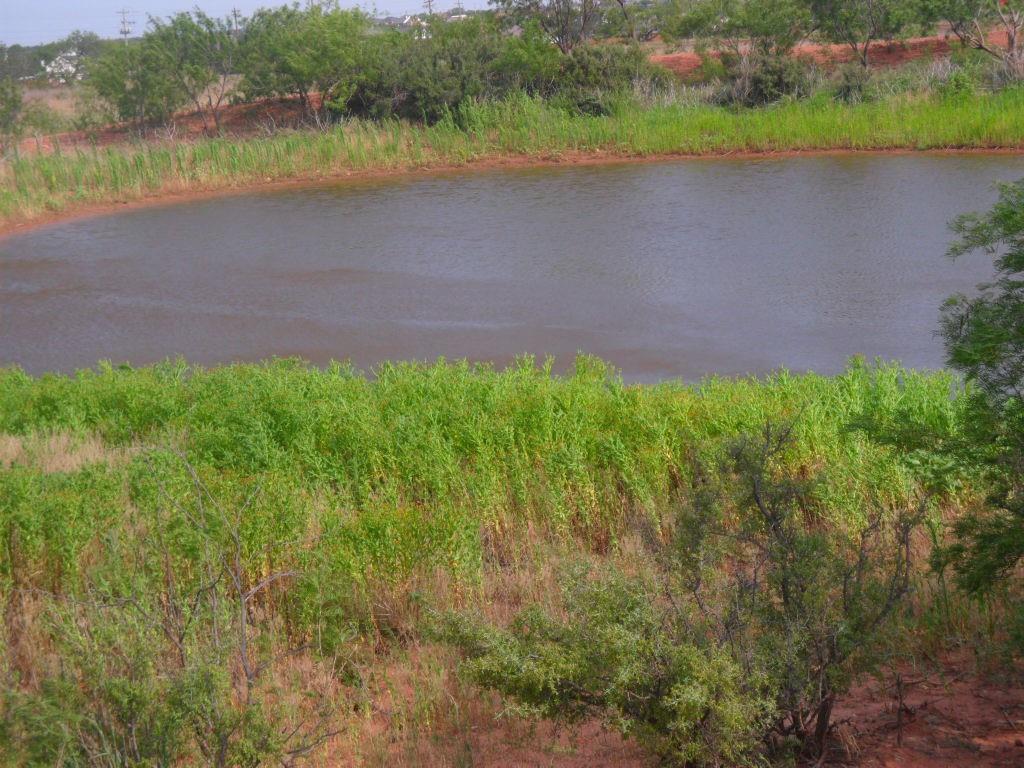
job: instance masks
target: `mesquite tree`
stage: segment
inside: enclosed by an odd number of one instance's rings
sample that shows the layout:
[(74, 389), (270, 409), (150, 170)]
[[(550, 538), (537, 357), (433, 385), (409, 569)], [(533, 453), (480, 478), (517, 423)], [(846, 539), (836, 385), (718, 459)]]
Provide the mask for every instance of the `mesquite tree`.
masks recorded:
[(931, 0), (929, 9), (932, 18), (947, 22), (955, 35), (968, 47), (982, 51), (1004, 63), (1008, 72), (1015, 78), (1024, 78), (1024, 0)]
[(861, 65), (866, 69), (869, 64), (871, 45), (877, 41), (893, 39), (900, 36), (918, 18), (918, 10), (914, 5), (903, 0), (812, 0), (811, 5), (817, 29), (831, 42), (849, 46)]
[(1011, 576), (1024, 556), (1024, 181), (1002, 186), (998, 203), (988, 213), (963, 215), (952, 224), (959, 237), (949, 251), (954, 258), (977, 252), (995, 255), (996, 280), (982, 286), (975, 296), (955, 295), (947, 301), (943, 311), (942, 328), (949, 365), (962, 373), (973, 386), (957, 458), (961, 464), (977, 467), (990, 483), (986, 510), (964, 516), (956, 523), (957, 541), (947, 554), (959, 571), (960, 584), (972, 592), (982, 592)]
[(226, 20), (216, 19), (197, 9), (192, 12), (179, 13), (165, 20), (150, 19), (151, 29), (145, 36), (144, 43), (152, 49), (160, 63), (173, 78), (202, 117), (204, 129), (208, 134), (213, 129), (219, 132), (221, 111), (234, 87), (239, 47), (232, 23)]
[(563, 54), (567, 54), (580, 44), (590, 38), (601, 17), (601, 4), (596, 0), (492, 0), (492, 3), (502, 10), (518, 23), (523, 24), (534, 21), (560, 50)]

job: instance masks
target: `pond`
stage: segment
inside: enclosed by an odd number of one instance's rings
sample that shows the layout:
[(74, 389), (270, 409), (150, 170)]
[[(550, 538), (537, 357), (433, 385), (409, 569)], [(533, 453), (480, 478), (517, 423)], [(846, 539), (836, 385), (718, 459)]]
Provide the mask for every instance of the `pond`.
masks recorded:
[(366, 368), (388, 359), (468, 358), (505, 364), (519, 354), (554, 355), (564, 369), (579, 350), (611, 361), (630, 380), (794, 370), (839, 371), (852, 354), (900, 360), (912, 367), (940, 367), (944, 358), (936, 331), (940, 304), (951, 292), (967, 291), (990, 275), (990, 260), (982, 255), (953, 262), (943, 256), (951, 237), (946, 224), (957, 212), (988, 207), (997, 198), (993, 182), (1024, 177), (1024, 156), (856, 155), (753, 160), (722, 159), (457, 173), (269, 191), (134, 210), (104, 217), (75, 220), (0, 240), (0, 365), (20, 365), (31, 372), (68, 371), (107, 359), (142, 364), (180, 355), (203, 364), (296, 355), (320, 363), (339, 358)]

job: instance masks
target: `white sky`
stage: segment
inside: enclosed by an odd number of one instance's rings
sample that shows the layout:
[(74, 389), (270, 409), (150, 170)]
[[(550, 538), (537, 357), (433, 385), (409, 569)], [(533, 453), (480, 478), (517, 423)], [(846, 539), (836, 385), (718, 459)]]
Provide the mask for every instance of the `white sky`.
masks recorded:
[[(133, 0), (0, 0), (0, 43), (31, 45), (59, 39), (76, 29), (94, 32), (105, 38), (117, 37), (120, 25), (119, 10), (127, 8), (138, 32), (144, 27), (148, 16), (165, 16), (179, 11), (190, 10), (197, 4), (210, 15), (227, 16), (233, 7), (247, 15), (259, 7), (286, 4), (284, 0)], [(423, 0), (376, 0), (376, 12), (380, 15), (420, 12), (423, 8)], [(342, 0), (342, 5), (353, 7), (358, 6), (373, 13), (375, 0)], [(453, 0), (435, 0), (435, 10), (445, 10), (458, 4)], [(486, 0), (467, 0), (462, 5), (467, 8), (487, 8)]]

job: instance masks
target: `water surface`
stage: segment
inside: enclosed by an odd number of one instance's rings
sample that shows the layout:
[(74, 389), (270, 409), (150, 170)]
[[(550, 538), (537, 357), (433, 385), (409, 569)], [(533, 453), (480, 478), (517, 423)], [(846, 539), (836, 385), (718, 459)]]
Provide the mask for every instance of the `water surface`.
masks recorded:
[(506, 363), (517, 354), (554, 355), (567, 365), (578, 351), (596, 354), (619, 366), (629, 380), (765, 372), (779, 368), (836, 372), (852, 354), (898, 359), (916, 368), (942, 365), (941, 342), (934, 336), (941, 301), (990, 275), (985, 256), (952, 262), (942, 256), (950, 239), (946, 221), (961, 211), (988, 207), (997, 197), (992, 182), (1024, 176), (1024, 156), (904, 156), (677, 161), (668, 163), (487, 172), (268, 192), (136, 210), (100, 218), (67, 222), (0, 241), (0, 364), (17, 364), (32, 372), (67, 371), (106, 359), (142, 364), (179, 355), (207, 364), (296, 354), (318, 363), (344, 358), (366, 368), (386, 359), (463, 358)]

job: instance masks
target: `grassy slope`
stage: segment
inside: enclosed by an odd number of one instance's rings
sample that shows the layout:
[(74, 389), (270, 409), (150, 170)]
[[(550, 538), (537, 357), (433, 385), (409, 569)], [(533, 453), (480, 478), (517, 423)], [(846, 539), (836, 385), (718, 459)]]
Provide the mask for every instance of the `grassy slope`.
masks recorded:
[(502, 103), (470, 106), (455, 119), (428, 128), (406, 124), (349, 122), (326, 133), (286, 133), (267, 138), (240, 140), (220, 139), (168, 146), (157, 144), (20, 158), (0, 170), (0, 227), (57, 211), (169, 193), (226, 188), (262, 181), (325, 176), (353, 171), (391, 170), (463, 163), (509, 156), (543, 157), (562, 152), (600, 152), (631, 156), (844, 149), (1021, 148), (1024, 144), (1024, 89), (1012, 89), (996, 94), (944, 99), (898, 97), (884, 102), (844, 105), (825, 98), (755, 110), (674, 106), (627, 109), (608, 117), (572, 116), (524, 97)]

